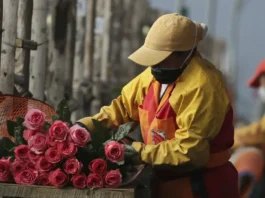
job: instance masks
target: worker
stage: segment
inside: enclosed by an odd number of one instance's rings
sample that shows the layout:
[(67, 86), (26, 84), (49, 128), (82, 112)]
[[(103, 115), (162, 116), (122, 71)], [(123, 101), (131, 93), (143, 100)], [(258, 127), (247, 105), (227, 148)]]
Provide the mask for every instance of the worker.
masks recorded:
[(153, 166), (152, 189), (152, 198), (159, 198), (238, 198), (238, 173), (230, 161), (229, 163), (230, 154), (229, 150), (233, 145), (234, 130), (233, 123), (233, 112), (223, 80), (221, 73), (208, 61), (200, 56), (197, 50), (198, 43), (203, 40), (208, 29), (205, 24), (199, 23), (178, 14), (167, 14), (158, 18), (151, 27), (147, 35), (143, 46), (129, 56), (129, 59), (146, 68), (143, 72), (124, 87), (119, 97), (113, 100), (110, 106), (102, 107), (99, 113), (91, 117), (83, 118), (77, 122), (88, 128), (93, 134), (93, 126), (92, 119), (96, 119), (107, 127), (116, 127), (130, 121), (135, 121), (140, 123), (142, 135), (144, 142), (133, 142), (132, 146), (139, 153), (140, 161)]
[[(241, 146), (246, 146), (253, 145), (261, 147), (265, 146), (265, 115), (262, 119), (247, 126), (241, 127), (236, 129), (235, 132), (235, 145), (234, 143), (233, 149), (235, 149)], [(260, 99), (265, 102), (265, 58), (258, 66), (256, 69), (254, 76), (249, 80), (247, 85), (250, 87), (258, 90), (258, 94)]]
[[(231, 159), (231, 161), (235, 166), (239, 173), (240, 193), (241, 197), (256, 198), (261, 197), (265, 197), (265, 188), (263, 187), (265, 183), (264, 158), (265, 144), (265, 115), (262, 119), (247, 126), (236, 128), (235, 133), (235, 143), (233, 147), (234, 153)], [(257, 90), (259, 98), (265, 103), (265, 59), (257, 67), (255, 73), (251, 79), (247, 83), (248, 86)]]

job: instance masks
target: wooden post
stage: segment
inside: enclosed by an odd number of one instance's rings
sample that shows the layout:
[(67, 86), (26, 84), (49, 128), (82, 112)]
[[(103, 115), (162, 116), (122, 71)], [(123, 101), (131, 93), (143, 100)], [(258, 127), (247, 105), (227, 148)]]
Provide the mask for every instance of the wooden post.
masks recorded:
[[(20, 0), (19, 3), (18, 11), (17, 32), (17, 38), (20, 39), (30, 40), (31, 38), (31, 30), (32, 18), (33, 0)], [(29, 87), (29, 76), (30, 56), (30, 51), (29, 49), (17, 48), (16, 51), (16, 58), (15, 73), (24, 78), (22, 78), (23, 80), (22, 85), (16, 85), (16, 89), (21, 93), (23, 92), (27, 92), (27, 91)]]
[[(83, 83), (88, 85), (87, 86), (85, 90), (86, 90), (84, 94), (87, 95), (91, 95), (91, 91), (90, 87), (93, 82), (94, 66), (94, 50), (95, 36), (94, 32), (95, 28), (96, 8), (96, 6), (97, 0), (88, 0), (87, 8), (86, 29), (85, 43), (84, 62), (84, 66)], [(82, 110), (84, 110), (84, 114), (90, 114), (91, 112), (92, 105), (90, 100), (85, 100), (87, 108)]]
[(112, 23), (112, 8), (113, 0), (106, 0), (104, 3), (104, 29), (103, 38), (102, 51), (101, 70), (100, 74), (100, 78), (102, 82), (106, 82), (108, 78), (108, 71), (110, 62), (110, 39)]
[(86, 29), (85, 44), (84, 66), (84, 79), (87, 80), (92, 80), (93, 72), (93, 66), (94, 60), (93, 62), (94, 48), (94, 31), (95, 27), (96, 9), (96, 0), (88, 0), (87, 9)]
[(68, 16), (67, 33), (66, 42), (66, 54), (65, 73), (65, 81), (64, 86), (65, 84), (65, 93), (70, 96), (72, 95), (72, 90), (73, 74), (74, 60), (75, 48), (76, 28), (76, 16), (77, 0), (72, 0), (70, 3), (69, 7)]
[[(136, 1), (131, 5), (133, 13), (131, 13), (131, 18), (129, 19), (131, 22), (132, 31), (130, 33), (129, 38), (130, 42), (129, 47), (130, 47), (129, 52), (130, 50), (129, 54), (133, 52), (143, 45), (144, 43), (145, 36), (143, 34), (142, 29), (144, 24), (148, 22), (148, 18), (146, 13), (151, 14), (151, 9), (147, 1), (138, 0), (134, 0)], [(144, 68), (130, 61), (130, 66), (132, 69), (131, 74), (132, 72), (132, 76), (129, 77), (132, 78), (142, 72)], [(135, 15), (134, 12), (138, 12), (140, 14)]]
[(14, 86), (14, 81), (15, 61), (15, 57), (17, 30), (17, 21), (18, 1), (16, 0), (4, 0), (3, 3), (3, 20), (2, 27), (3, 25), (2, 42), (1, 60), (0, 77), (0, 91), (4, 94), (13, 94)]
[(29, 88), (34, 97), (40, 100), (44, 100), (45, 77), (46, 77), (47, 54), (47, 25), (46, 21), (48, 8), (48, 2), (46, 1), (34, 1), (33, 4), (32, 27), (32, 33), (31, 37), (32, 39), (40, 44), (37, 50), (31, 52), (30, 69), (30, 75)]
[[(125, 6), (126, 2), (123, 0), (116, 0), (114, 10), (115, 10), (114, 19), (116, 21), (112, 22), (114, 23), (112, 31), (113, 31), (113, 36), (111, 60), (112, 67), (111, 71), (112, 81), (117, 83), (118, 84), (121, 82), (122, 78), (121, 79), (122, 73), (122, 60), (121, 60), (123, 52), (124, 30), (124, 25), (126, 15)], [(133, 4), (134, 1), (129, 1)]]
[(52, 74), (51, 83), (48, 89), (47, 93), (48, 102), (53, 106), (57, 106), (60, 101), (64, 98), (65, 91), (64, 89), (65, 85), (64, 84), (66, 57), (66, 39), (67, 31), (68, 15), (70, 4), (70, 0), (58, 0), (53, 3), (52, 18), (52, 32), (51, 37), (53, 58), (49, 69)]
[[(85, 116), (83, 110), (84, 106), (84, 98), (83, 93), (81, 88), (84, 66), (84, 52), (85, 44), (84, 46), (85, 36), (85, 15), (82, 13), (77, 12), (76, 27), (75, 46), (74, 67), (73, 74), (73, 78), (72, 91), (73, 89), (72, 95), (74, 100), (78, 101), (79, 107), (72, 114), (72, 120), (75, 121)], [(84, 6), (84, 1), (78, 0), (78, 6)]]
[(3, 27), (2, 29), (3, 15), (3, 0), (0, 0), (0, 25), (1, 29), (0, 34), (0, 53), (1, 51), (0, 56), (0, 69), (1, 67), (1, 58), (2, 50), (1, 52), (2, 48), (2, 45), (1, 47), (2, 43), (2, 35)]

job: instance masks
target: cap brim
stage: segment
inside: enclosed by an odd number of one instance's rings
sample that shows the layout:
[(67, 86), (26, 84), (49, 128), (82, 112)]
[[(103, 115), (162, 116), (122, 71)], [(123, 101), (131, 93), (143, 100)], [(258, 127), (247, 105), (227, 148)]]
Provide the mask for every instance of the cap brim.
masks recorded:
[(172, 52), (170, 51), (160, 51), (151, 49), (146, 47), (147, 46), (143, 46), (140, 48), (128, 57), (131, 60), (140, 65), (145, 66), (152, 66), (157, 64), (161, 62), (169, 56)]

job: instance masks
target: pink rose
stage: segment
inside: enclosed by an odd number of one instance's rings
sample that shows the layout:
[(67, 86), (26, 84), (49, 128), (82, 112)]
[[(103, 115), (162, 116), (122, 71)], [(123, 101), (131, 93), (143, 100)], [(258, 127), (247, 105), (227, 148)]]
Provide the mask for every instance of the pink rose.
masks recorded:
[(46, 186), (50, 185), (49, 178), (49, 173), (43, 173), (39, 174), (39, 175), (37, 179), (37, 183), (38, 185), (42, 185)]
[(48, 148), (50, 149), (46, 150), (45, 154), (45, 158), (51, 163), (55, 163), (53, 164), (60, 162), (62, 158), (62, 156), (60, 152), (59, 153), (56, 147), (51, 147), (53, 148)]
[(30, 161), (27, 161), (26, 164), (26, 169), (34, 171), (36, 170), (35, 165), (35, 164)]
[(122, 176), (119, 169), (115, 169), (117, 170), (112, 170), (106, 173), (105, 177), (104, 178), (104, 182), (106, 186), (106, 187), (111, 188), (115, 188), (119, 187), (122, 181)]
[(36, 133), (35, 135), (30, 138), (28, 143), (30, 150), (37, 154), (43, 154), (45, 151), (47, 147), (46, 142), (46, 137), (45, 135), (40, 133)]
[(16, 147), (14, 151), (16, 159), (23, 160), (27, 160), (28, 158), (28, 154), (27, 156), (28, 150), (29, 150), (27, 145), (20, 145)]
[(12, 163), (10, 167), (11, 173), (12, 171), (13, 176), (17, 174), (23, 170), (26, 169), (26, 165), (24, 161), (18, 160), (17, 159), (13, 162)]
[(0, 161), (0, 182), (7, 182), (11, 180), (11, 176), (10, 167), (11, 164), (10, 159), (8, 159), (2, 158)]
[(54, 166), (54, 165), (47, 160), (44, 156), (41, 156), (37, 162), (36, 165), (36, 169), (41, 172), (46, 172), (51, 170)]
[(107, 169), (107, 164), (105, 160), (103, 159), (96, 159), (92, 161), (91, 161), (89, 165), (89, 170), (93, 173), (100, 175), (102, 175), (106, 173)]
[(28, 157), (30, 161), (34, 164), (38, 161), (41, 156), (42, 155), (39, 155), (30, 150), (28, 152)]
[(67, 136), (69, 132), (69, 129), (68, 124), (63, 122), (59, 120), (58, 120), (54, 122), (51, 126), (49, 130), (49, 134), (53, 139), (54, 137), (55, 141), (60, 142), (64, 142), (62, 141), (66, 140)]
[(78, 150), (77, 147), (71, 142), (66, 141), (62, 142), (59, 142), (57, 145), (58, 150), (61, 154), (62, 153), (63, 156), (67, 158), (74, 157)]
[(37, 109), (30, 109), (25, 116), (25, 121), (23, 122), (23, 126), (24, 126), (28, 129), (34, 131), (42, 131), (43, 128), (45, 123), (45, 119), (46, 115), (41, 111)]
[(86, 145), (90, 140), (91, 142), (91, 137), (89, 132), (84, 128), (78, 125), (75, 125), (70, 128), (70, 135), (72, 140), (74, 144), (80, 147), (82, 147), (86, 146)]
[(65, 186), (68, 182), (68, 175), (63, 172), (59, 167), (58, 169), (55, 169), (57, 170), (51, 172), (49, 175), (49, 181), (52, 185), (57, 187), (61, 187)]
[(74, 175), (71, 180), (74, 187), (82, 189), (86, 188), (87, 184), (87, 176), (84, 174), (77, 174), (79, 175)]
[(29, 170), (25, 169), (27, 170), (23, 170), (15, 175), (14, 178), (16, 183), (19, 184), (31, 185), (35, 183), (38, 176), (38, 172), (36, 171)]
[(56, 143), (55, 138), (51, 137), (48, 133), (46, 136), (46, 142), (49, 147), (54, 147), (57, 145), (57, 141)]
[(112, 141), (108, 142), (105, 146), (105, 154), (108, 160), (109, 160), (114, 163), (123, 161), (124, 159), (125, 145), (123, 144), (121, 144), (116, 141)]
[(90, 188), (99, 188), (103, 187), (103, 180), (102, 176), (92, 173), (88, 175), (87, 180), (87, 186)]
[(36, 134), (36, 131), (33, 131), (26, 129), (23, 131), (23, 138), (28, 142), (29, 139)]
[(65, 172), (68, 174), (74, 174), (72, 175), (80, 173), (81, 170), (83, 166), (84, 165), (75, 158), (70, 158), (69, 160), (68, 158), (64, 164), (64, 168), (63, 166)]

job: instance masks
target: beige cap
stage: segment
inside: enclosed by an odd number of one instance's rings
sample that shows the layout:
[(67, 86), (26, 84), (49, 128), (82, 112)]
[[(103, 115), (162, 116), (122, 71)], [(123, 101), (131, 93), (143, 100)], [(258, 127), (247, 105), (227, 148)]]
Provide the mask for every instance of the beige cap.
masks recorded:
[(206, 34), (207, 30), (207, 26), (204, 24), (197, 23), (186, 17), (182, 16), (178, 14), (167, 14), (158, 18), (154, 23), (150, 29), (145, 40), (144, 45), (128, 57), (130, 59), (140, 65), (146, 66), (150, 66), (155, 65), (159, 63), (168, 57), (172, 52), (177, 51), (187, 51), (192, 49), (197, 46), (199, 42), (203, 39)]

